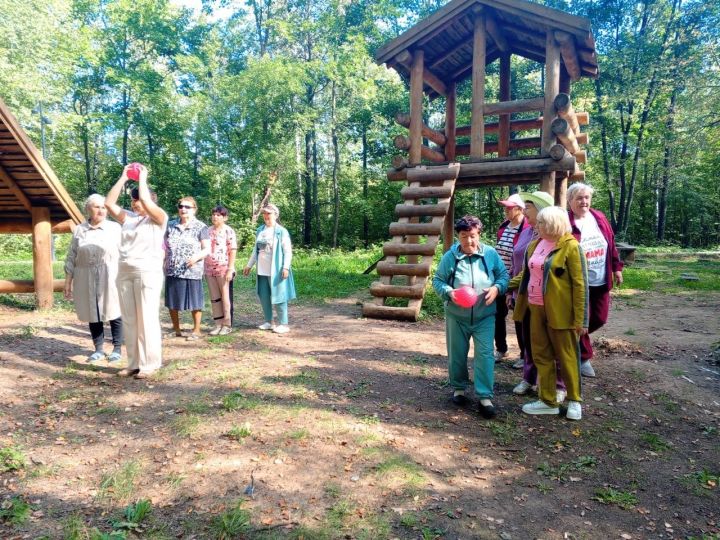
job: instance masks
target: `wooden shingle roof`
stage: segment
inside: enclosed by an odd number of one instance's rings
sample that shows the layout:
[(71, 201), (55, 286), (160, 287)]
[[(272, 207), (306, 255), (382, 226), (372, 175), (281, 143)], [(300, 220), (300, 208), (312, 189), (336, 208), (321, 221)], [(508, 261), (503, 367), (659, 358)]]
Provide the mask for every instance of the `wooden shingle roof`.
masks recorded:
[[(402, 77), (409, 79), (409, 62), (402, 60), (416, 49), (423, 49), (426, 73), (447, 84), (452, 81), (459, 82), (471, 76), (472, 67), (473, 33), (475, 15), (480, 9), (486, 18), (488, 30), (486, 65), (500, 57), (502, 50), (508, 50), (516, 55), (542, 63), (545, 62), (546, 31), (550, 30), (563, 39), (569, 39), (566, 44), (574, 49), (580, 76), (597, 78), (598, 68), (594, 41), (589, 20), (524, 0), (453, 0), (437, 11), (379, 49), (374, 57), (379, 64), (385, 63), (399, 72)], [(426, 84), (425, 91), (432, 96), (438, 92)]]
[(50, 219), (53, 226), (69, 219), (76, 223), (82, 222), (85, 218), (47, 163), (2, 100), (0, 100), (0, 223), (5, 231), (26, 232), (32, 223), (31, 208), (36, 207), (48, 207), (50, 211)]

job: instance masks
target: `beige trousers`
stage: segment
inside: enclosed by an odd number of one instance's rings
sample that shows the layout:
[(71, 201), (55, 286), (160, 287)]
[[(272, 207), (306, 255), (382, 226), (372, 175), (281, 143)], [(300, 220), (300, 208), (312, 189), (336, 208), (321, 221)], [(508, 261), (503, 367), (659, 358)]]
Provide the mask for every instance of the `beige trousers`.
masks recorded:
[(153, 272), (141, 271), (122, 271), (118, 274), (117, 285), (123, 322), (124, 337), (128, 360), (128, 369), (139, 369), (141, 373), (151, 373), (160, 368), (162, 363), (162, 335), (159, 317), (160, 309), (160, 299), (164, 276), (162, 271)]
[(230, 305), (229, 282), (226, 281), (225, 276), (213, 276), (205, 275), (207, 281), (210, 297), (210, 301), (213, 320), (217, 326), (231, 326)]

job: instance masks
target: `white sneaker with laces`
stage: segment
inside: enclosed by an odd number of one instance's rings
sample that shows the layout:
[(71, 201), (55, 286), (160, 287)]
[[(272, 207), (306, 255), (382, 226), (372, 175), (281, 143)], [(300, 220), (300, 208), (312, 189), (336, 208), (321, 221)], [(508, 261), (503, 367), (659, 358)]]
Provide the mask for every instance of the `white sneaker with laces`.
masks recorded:
[(232, 332), (232, 328), (227, 326), (223, 326), (218, 333), (218, 335), (227, 335), (231, 333)]
[(273, 324), (269, 322), (266, 322), (261, 325), (258, 326), (258, 329), (263, 330), (272, 330), (273, 328)]
[(564, 402), (567, 396), (567, 394), (566, 390), (558, 389), (556, 392), (556, 400), (558, 404), (560, 404)]
[(559, 407), (551, 407), (546, 404), (540, 400), (537, 401), (533, 402), (523, 405), (522, 410), (524, 413), (532, 415), (555, 415), (559, 414)]
[(216, 336), (216, 335), (220, 334), (221, 330), (222, 330), (222, 326), (217, 326), (207, 333), (212, 336)]
[(532, 385), (523, 379), (522, 381), (513, 388), (513, 393), (519, 395), (523, 395), (527, 393), (532, 387)]
[(582, 418), (582, 414), (581, 403), (574, 401), (569, 401), (566, 416), (567, 420), (579, 420)]
[(288, 326), (286, 325), (279, 325), (273, 328), (273, 332), (279, 334), (284, 334), (289, 332), (290, 330)]

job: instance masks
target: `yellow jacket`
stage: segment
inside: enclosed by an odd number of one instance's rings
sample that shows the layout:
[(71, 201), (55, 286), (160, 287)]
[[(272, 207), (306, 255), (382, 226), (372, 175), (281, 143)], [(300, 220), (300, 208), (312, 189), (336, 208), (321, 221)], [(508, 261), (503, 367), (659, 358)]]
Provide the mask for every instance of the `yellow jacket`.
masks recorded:
[[(554, 329), (588, 328), (589, 306), (589, 295), (587, 281), (587, 269), (585, 256), (576, 240), (570, 233), (566, 233), (557, 241), (556, 245), (548, 255), (543, 266), (543, 293), (544, 305), (550, 327)], [(528, 246), (524, 259), (523, 270), (510, 281), (509, 290), (518, 289), (518, 295), (513, 314), (514, 321), (522, 321), (528, 307), (528, 297), (527, 290), (530, 273), (528, 263), (540, 240), (534, 240)]]

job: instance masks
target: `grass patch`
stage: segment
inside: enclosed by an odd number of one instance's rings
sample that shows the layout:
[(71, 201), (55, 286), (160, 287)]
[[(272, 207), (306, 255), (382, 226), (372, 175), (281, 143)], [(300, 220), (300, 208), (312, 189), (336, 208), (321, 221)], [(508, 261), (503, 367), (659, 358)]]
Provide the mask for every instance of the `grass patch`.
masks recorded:
[(232, 440), (240, 441), (245, 438), (250, 437), (252, 434), (250, 424), (246, 422), (243, 426), (234, 426), (229, 430), (225, 434), (226, 437)]
[(193, 437), (197, 432), (201, 424), (201, 418), (195, 414), (190, 414), (186, 415), (180, 415), (175, 418), (172, 423), (173, 432), (182, 437)]
[(228, 540), (237, 538), (246, 533), (250, 530), (250, 513), (241, 508), (241, 501), (235, 507), (214, 518), (211, 522), (210, 527), (212, 538), (219, 540)]
[(140, 499), (134, 503), (130, 504), (125, 508), (123, 518), (122, 520), (113, 520), (112, 523), (114, 528), (132, 531), (138, 533), (142, 533), (143, 531), (142, 522), (152, 513), (152, 503), (147, 499)]
[[(373, 469), (377, 477), (381, 480), (385, 487), (392, 489), (401, 489), (405, 490), (416, 491), (426, 480), (421, 467), (404, 456), (396, 455), (386, 455), (384, 459), (375, 465)], [(381, 451), (380, 454), (387, 454)]]
[(2, 502), (0, 506), (0, 522), (6, 523), (12, 525), (19, 525), (25, 522), (30, 515), (31, 507), (22, 497), (16, 496)]
[(491, 423), (490, 430), (498, 442), (499, 443), (506, 446), (512, 444), (518, 435), (519, 434), (516, 423), (509, 414), (506, 414), (504, 423), (498, 421)]
[(227, 411), (248, 410), (257, 408), (262, 402), (257, 398), (248, 397), (240, 391), (235, 391), (223, 397), (222, 404), (223, 409)]
[(23, 469), (26, 465), (26, 459), (24, 454), (17, 446), (7, 446), (0, 449), (0, 473), (14, 471)]
[(305, 428), (299, 428), (288, 433), (288, 437), (294, 440), (299, 441), (306, 439), (310, 436), (309, 430)]
[[(670, 293), (681, 291), (720, 291), (720, 261), (699, 259), (697, 255), (689, 254), (684, 257), (679, 257), (674, 253), (668, 253), (654, 257), (650, 267), (639, 264), (627, 267), (623, 271), (624, 282), (621, 287), (646, 291), (656, 291)], [(697, 281), (684, 280), (681, 276), (683, 274), (694, 274), (698, 277)]]
[(180, 407), (189, 413), (194, 414), (200, 415), (209, 413), (211, 410), (211, 404), (209, 402), (209, 397), (206, 393), (198, 397), (191, 399), (185, 402), (181, 402)]
[(105, 474), (102, 477), (98, 494), (98, 499), (116, 502), (125, 502), (132, 498), (135, 490), (135, 481), (143, 469), (141, 465), (137, 460), (132, 460), (125, 463), (114, 472)]
[(537, 470), (540, 475), (562, 482), (566, 482), (569, 478), (570, 474), (574, 472), (586, 472), (596, 467), (597, 463), (597, 459), (592, 456), (580, 456), (573, 461), (568, 463), (561, 463), (557, 465), (551, 465), (546, 462), (539, 464)]
[(597, 490), (595, 496), (591, 499), (607, 505), (615, 505), (625, 510), (634, 509), (638, 502), (637, 497), (633, 494), (629, 492), (615, 490), (614, 488), (602, 488)]
[(297, 374), (285, 376), (277, 376), (271, 377), (271, 382), (276, 383), (281, 383), (294, 386), (302, 386), (315, 391), (322, 392), (327, 390), (331, 385), (330, 379), (323, 377), (317, 370), (310, 369), (306, 370), (302, 370)]
[(657, 452), (662, 452), (667, 450), (671, 448), (671, 445), (662, 439), (659, 435), (652, 433), (643, 433), (640, 438), (652, 451)]
[(720, 473), (712, 473), (706, 469), (687, 474), (683, 477), (686, 484), (692, 488), (701, 488), (695, 492), (701, 493), (709, 491), (716, 490), (720, 482)]

